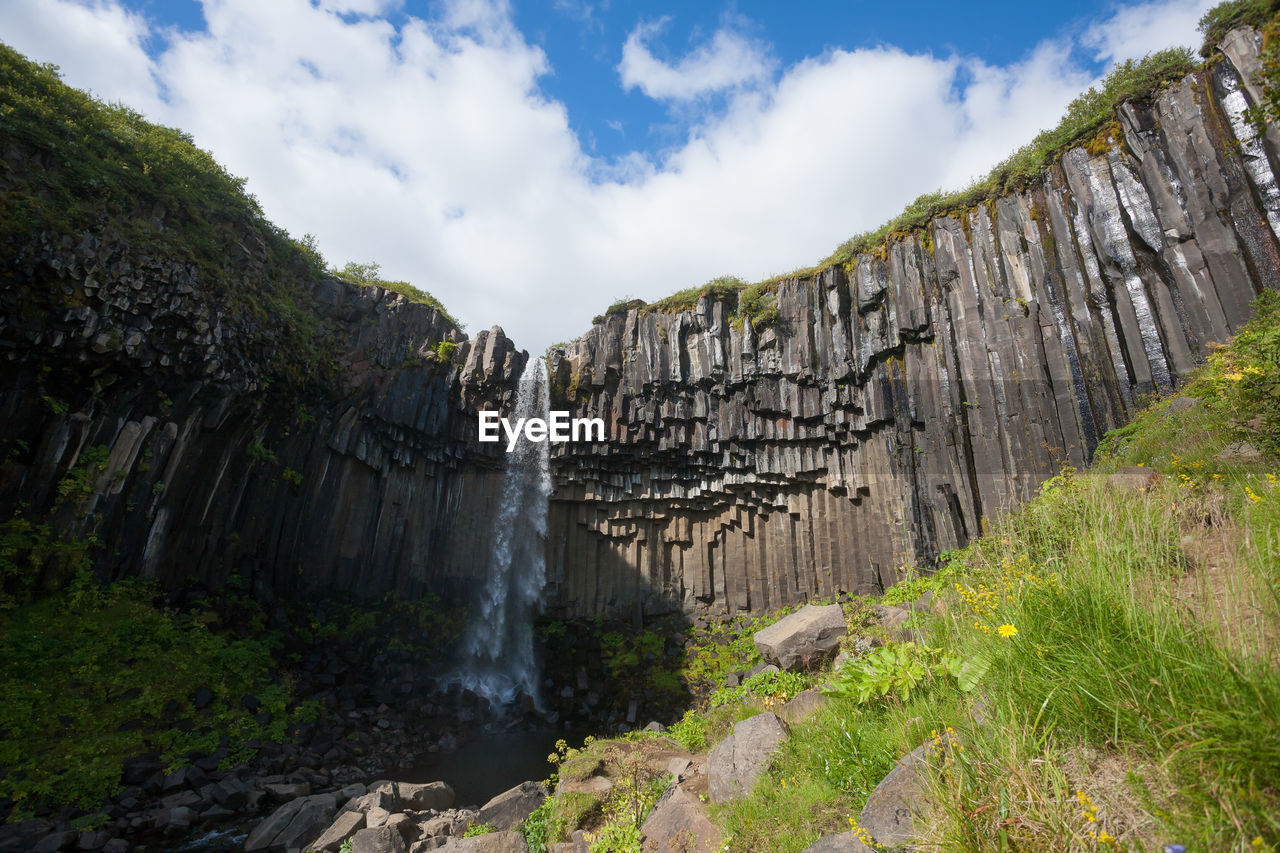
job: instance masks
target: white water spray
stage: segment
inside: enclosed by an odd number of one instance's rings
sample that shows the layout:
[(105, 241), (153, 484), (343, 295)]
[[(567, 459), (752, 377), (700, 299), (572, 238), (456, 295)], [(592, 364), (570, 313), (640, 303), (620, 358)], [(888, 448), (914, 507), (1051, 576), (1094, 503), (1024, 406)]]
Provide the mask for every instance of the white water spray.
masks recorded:
[[(462, 645), (462, 660), (458, 677), (461, 684), (496, 704), (508, 704), (524, 693), (538, 703), (538, 676), (533, 643), (533, 618), (545, 581), (545, 548), (548, 503), (551, 491), (548, 442), (521, 440), (507, 456), (503, 487), (491, 534), (492, 542), (486, 581)], [(550, 406), (546, 361), (539, 357), (535, 364), (528, 364), (517, 386), (514, 416), (518, 418), (546, 417)]]

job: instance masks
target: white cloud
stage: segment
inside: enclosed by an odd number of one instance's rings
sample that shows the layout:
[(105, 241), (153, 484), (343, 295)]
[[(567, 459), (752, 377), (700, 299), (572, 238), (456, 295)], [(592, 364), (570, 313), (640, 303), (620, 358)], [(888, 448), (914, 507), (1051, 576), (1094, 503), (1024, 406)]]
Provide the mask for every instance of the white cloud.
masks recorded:
[(625, 89), (638, 88), (647, 96), (656, 99), (688, 100), (719, 91), (763, 82), (770, 75), (773, 65), (765, 47), (730, 29), (718, 29), (710, 41), (702, 45), (673, 65), (662, 61), (651, 53), (646, 42), (661, 32), (669, 17), (653, 22), (639, 24), (624, 43), (622, 61), (617, 67)]
[(1131, 58), (1138, 59), (1152, 52), (1175, 46), (1199, 47), (1202, 39), (1196, 28), (1204, 12), (1216, 5), (1220, 0), (1156, 0), (1118, 9), (1110, 19), (1093, 25), (1085, 33), (1081, 40), (1084, 45), (1094, 50), (1098, 60), (1109, 64)]
[[(514, 29), (507, 5), (474, 0), (450, 1), (431, 20), (411, 19), (398, 30), (374, 14), (336, 14), (304, 0), (204, 0), (207, 33), (167, 33), (154, 59), (144, 52), (147, 23), (108, 1), (10, 0), (0, 4), (2, 38), (34, 59), (62, 64), (68, 83), (141, 108), (155, 121), (184, 128), (247, 183), (272, 219), (295, 234), (314, 233), (330, 261), (379, 261), (385, 274), (430, 290), (475, 330), (501, 323), (520, 345), (532, 349), (585, 332), (592, 316), (624, 293), (652, 300), (723, 273), (761, 277), (815, 262), (852, 234), (878, 225), (923, 191), (961, 186), (1056, 120), (1091, 75), (1069, 63), (1069, 43), (1043, 43), (1014, 66), (989, 66), (977, 59), (913, 55), (891, 48), (831, 51), (761, 77), (766, 49), (712, 39), (673, 65), (655, 62), (641, 76), (661, 98), (717, 89), (726, 93), (723, 109), (688, 129), (686, 141), (656, 159), (636, 151), (608, 163), (588, 156), (572, 131), (564, 105), (543, 95), (538, 81), (552, 69), (547, 57)], [(1117, 55), (1140, 41), (1136, 19), (1122, 10), (1096, 32), (1095, 48)], [(385, 9), (387, 2), (347, 0), (345, 12)], [(1185, 0), (1144, 11), (1157, 20), (1161, 9), (1183, 10)]]
[(59, 64), (65, 78), (106, 100), (120, 100), (139, 110), (151, 110), (157, 97), (157, 88), (150, 74), (150, 64), (141, 45), (149, 30), (144, 18), (121, 8), (112, 0), (91, 0), (83, 3), (61, 2), (52, 7), (34, 2), (19, 2), (0, 5), (0, 39), (20, 50), (30, 50), (23, 45), (41, 48), (39, 52), (31, 51), (30, 59)]

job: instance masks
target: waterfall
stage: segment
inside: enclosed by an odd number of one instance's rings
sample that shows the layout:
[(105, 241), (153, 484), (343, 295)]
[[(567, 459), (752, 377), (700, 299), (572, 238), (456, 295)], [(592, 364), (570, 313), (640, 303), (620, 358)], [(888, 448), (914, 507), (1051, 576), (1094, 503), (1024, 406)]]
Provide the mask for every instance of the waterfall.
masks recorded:
[[(545, 545), (548, 503), (551, 490), (548, 442), (532, 442), (522, 437), (507, 457), (501, 496), (491, 531), (492, 541), (485, 582), (462, 645), (462, 660), (458, 678), (461, 684), (496, 704), (508, 704), (524, 693), (538, 703), (538, 676), (533, 643), (533, 618), (545, 581)], [(527, 366), (519, 380), (513, 418), (546, 418), (549, 410), (548, 376), (545, 359), (541, 358)]]

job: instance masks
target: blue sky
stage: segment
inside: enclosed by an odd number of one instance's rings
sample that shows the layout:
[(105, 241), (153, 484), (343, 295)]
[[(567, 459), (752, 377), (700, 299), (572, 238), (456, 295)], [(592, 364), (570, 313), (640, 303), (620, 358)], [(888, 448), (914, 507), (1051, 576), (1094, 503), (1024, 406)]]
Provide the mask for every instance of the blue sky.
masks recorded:
[(58, 63), (68, 83), (140, 109), (155, 121), (183, 128), (249, 184), (271, 218), (296, 235), (313, 233), (330, 262), (378, 260), (388, 275), (430, 290), (475, 330), (500, 323), (519, 345), (535, 350), (586, 331), (592, 315), (623, 295), (653, 299), (724, 273), (759, 278), (815, 262), (850, 235), (878, 225), (921, 192), (964, 185), (1056, 120), (1066, 103), (1116, 61), (1177, 43), (1193, 45), (1205, 0), (1024, 3), (673, 3), (573, 0), (507, 4), (498, 0), (166, 0), (8, 0), (0, 6), (0, 38), (35, 59)]

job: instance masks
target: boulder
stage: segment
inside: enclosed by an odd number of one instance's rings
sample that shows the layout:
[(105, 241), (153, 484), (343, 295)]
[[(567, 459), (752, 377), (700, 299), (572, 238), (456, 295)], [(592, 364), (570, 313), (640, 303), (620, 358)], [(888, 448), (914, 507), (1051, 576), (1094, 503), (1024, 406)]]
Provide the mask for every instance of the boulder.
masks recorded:
[(721, 839), (719, 831), (709, 819), (705, 806), (698, 797), (677, 785), (672, 784), (658, 801), (641, 828), (641, 850), (645, 853), (669, 853), (674, 850), (686, 853), (711, 853), (720, 849)]
[(890, 605), (874, 605), (873, 610), (883, 626), (890, 629), (896, 629), (909, 619), (911, 615), (910, 611), (901, 607)]
[(756, 647), (765, 660), (778, 666), (783, 670), (794, 671), (814, 666), (831, 657), (837, 651), (840, 640), (847, 632), (842, 610), (839, 605), (816, 606), (809, 605), (756, 633), (753, 638)]
[(771, 713), (763, 713), (734, 724), (732, 734), (713, 749), (708, 758), (709, 792), (713, 802), (723, 804), (747, 795), (760, 775), (766, 770), (778, 745), (787, 737), (787, 727), (779, 717)]
[(453, 807), (455, 800), (455, 791), (442, 780), (428, 783), (396, 783), (401, 808), (405, 809), (442, 811)]
[(365, 827), (365, 817), (363, 813), (356, 811), (345, 811), (340, 813), (331, 825), (312, 843), (311, 848), (322, 853), (337, 853), (343, 843)]
[(805, 848), (801, 853), (872, 853), (872, 848), (868, 847), (853, 831), (823, 836), (817, 841)]
[(789, 725), (794, 725), (806, 719), (816, 713), (829, 699), (816, 689), (809, 689), (799, 693), (778, 709), (778, 715)]
[(301, 782), (267, 784), (262, 787), (269, 795), (278, 801), (283, 802), (310, 795), (311, 791), (311, 784), (302, 780)]
[(907, 844), (915, 839), (914, 818), (928, 811), (929, 805), (925, 797), (925, 785), (924, 772), (930, 762), (938, 759), (942, 751), (949, 747), (949, 736), (923, 744), (899, 760), (898, 764), (884, 777), (869, 796), (860, 815), (858, 823), (879, 844), (890, 848)]
[(391, 816), (383, 826), (398, 830), (407, 847), (417, 841), (421, 834), (418, 824), (408, 814), (400, 813)]
[(352, 836), (351, 853), (409, 853), (401, 834), (395, 827), (389, 826), (361, 829)]
[(546, 788), (538, 782), (526, 781), (496, 796), (483, 805), (479, 811), (476, 822), (480, 824), (491, 824), (500, 831), (512, 829), (536, 809), (548, 795)]
[(453, 840), (438, 849), (443, 853), (529, 853), (529, 849), (524, 838), (520, 833), (512, 831), (502, 831)]
[(1200, 404), (1199, 398), (1188, 396), (1178, 396), (1169, 403), (1165, 410), (1165, 417), (1190, 411), (1197, 409)]
[(333, 794), (318, 794), (307, 797), (301, 797), (284, 804), (256, 826), (245, 841), (245, 851), (299, 848), (304, 847), (321, 835), (333, 820), (337, 801)]
[(56, 853), (65, 849), (69, 849), (78, 839), (78, 833), (69, 830), (48, 834), (39, 840), (30, 850), (34, 853)]

